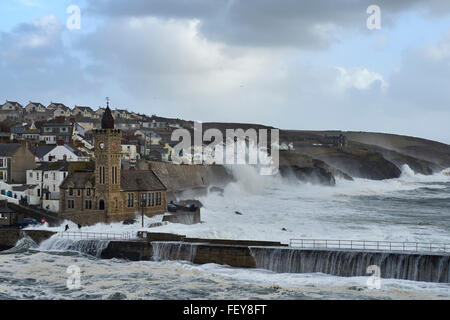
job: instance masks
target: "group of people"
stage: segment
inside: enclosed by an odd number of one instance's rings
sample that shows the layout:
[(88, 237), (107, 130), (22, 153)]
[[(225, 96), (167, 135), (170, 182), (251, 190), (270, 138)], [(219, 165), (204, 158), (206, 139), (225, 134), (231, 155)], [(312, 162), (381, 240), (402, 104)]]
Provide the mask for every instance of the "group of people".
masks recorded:
[[(69, 230), (69, 226), (70, 225), (66, 224), (65, 229), (65, 231)], [(78, 229), (81, 229), (82, 227), (79, 223), (78, 225)]]

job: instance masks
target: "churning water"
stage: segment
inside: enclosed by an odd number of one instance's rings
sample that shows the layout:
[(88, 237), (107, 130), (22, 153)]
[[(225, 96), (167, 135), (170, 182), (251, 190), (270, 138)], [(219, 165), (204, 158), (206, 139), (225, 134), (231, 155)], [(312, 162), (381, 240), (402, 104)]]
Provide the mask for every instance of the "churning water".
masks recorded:
[[(155, 254), (154, 261), (130, 262), (116, 259), (104, 260), (97, 258), (108, 242), (63, 240), (54, 237), (38, 246), (28, 239), (21, 240), (15, 248), (0, 254), (0, 299), (240, 299), (316, 299), (320, 298), (339, 299), (450, 299), (450, 284), (386, 279), (381, 279), (381, 290), (370, 289), (367, 284), (369, 275), (364, 276), (363, 267), (359, 277), (342, 277), (321, 273), (285, 273), (303, 269), (308, 272), (307, 267), (315, 258), (304, 264), (280, 264), (277, 259), (267, 259), (256, 247), (252, 249), (261, 266), (272, 270), (233, 268), (211, 264), (192, 265), (196, 247), (179, 247), (165, 243), (153, 243)], [(201, 224), (191, 225), (170, 224), (147, 230), (155, 232), (172, 232), (194, 237), (288, 241), (293, 238), (306, 238), (409, 241), (450, 243), (450, 176), (444, 172), (429, 176), (417, 175), (405, 166), (401, 178), (382, 181), (358, 179), (354, 181), (338, 180), (336, 187), (325, 187), (284, 180), (278, 177), (261, 177), (250, 168), (242, 168), (233, 172), (238, 181), (228, 185), (223, 192), (213, 192), (199, 199), (204, 205)], [(141, 230), (138, 225), (124, 226), (120, 224), (88, 226), (82, 231), (120, 232)], [(67, 268), (74, 265), (81, 269), (81, 289), (67, 289)], [(333, 273), (335, 266), (323, 264), (323, 272)], [(399, 263), (391, 262), (390, 272), (397, 272)], [(280, 252), (280, 259), (289, 259), (289, 252)], [(420, 261), (409, 261), (408, 265), (424, 263)], [(413, 272), (399, 268), (401, 272)], [(146, 218), (146, 223), (154, 221)]]

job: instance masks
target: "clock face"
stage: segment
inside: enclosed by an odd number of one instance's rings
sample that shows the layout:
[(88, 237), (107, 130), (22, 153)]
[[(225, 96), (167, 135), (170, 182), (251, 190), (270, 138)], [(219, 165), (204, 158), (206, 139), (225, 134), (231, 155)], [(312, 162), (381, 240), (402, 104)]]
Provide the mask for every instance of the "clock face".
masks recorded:
[(100, 149), (102, 149), (103, 150), (105, 146), (105, 145), (102, 141), (99, 145)]

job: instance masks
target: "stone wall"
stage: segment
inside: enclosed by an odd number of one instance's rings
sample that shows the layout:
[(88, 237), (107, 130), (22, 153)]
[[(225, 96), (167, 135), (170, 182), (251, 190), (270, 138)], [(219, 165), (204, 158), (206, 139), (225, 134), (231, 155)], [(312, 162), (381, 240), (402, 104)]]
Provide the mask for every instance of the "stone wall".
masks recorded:
[(213, 185), (218, 186), (222, 186), (232, 180), (232, 177), (222, 165), (177, 165), (166, 162), (144, 161), (139, 162), (139, 169), (151, 169), (166, 186), (169, 192), (173, 192), (182, 191), (190, 189), (201, 188), (207, 187)]
[(0, 250), (5, 250), (14, 247), (18, 241), (26, 235), (30, 237), (35, 242), (38, 244), (54, 235), (56, 233), (51, 231), (39, 230), (29, 230), (7, 229), (0, 229)]

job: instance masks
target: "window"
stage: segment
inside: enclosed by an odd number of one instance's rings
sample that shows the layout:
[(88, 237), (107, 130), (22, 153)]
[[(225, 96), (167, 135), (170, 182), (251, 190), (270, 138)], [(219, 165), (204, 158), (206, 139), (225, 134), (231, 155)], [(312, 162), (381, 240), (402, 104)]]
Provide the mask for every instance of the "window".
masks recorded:
[(148, 205), (150, 206), (154, 206), (154, 193), (149, 193), (148, 196), (149, 196), (148, 199)]
[(4, 168), (6, 163), (6, 160), (5, 162), (3, 158), (0, 158), (0, 168)]
[(36, 179), (39, 180), (39, 172), (36, 172)]
[(41, 189), (37, 189), (37, 196), (40, 197), (41, 195)]
[(91, 196), (91, 188), (87, 188), (86, 190), (86, 194), (87, 196)]
[(74, 192), (73, 194), (73, 188), (69, 188), (69, 195), (72, 196), (73, 196)]
[(134, 205), (134, 195), (133, 193), (129, 193), (128, 196), (128, 200), (127, 198), (128, 202), (127, 200), (128, 207), (133, 207)]
[(29, 174), (30, 179), (31, 177), (32, 179), (33, 174), (31, 171)]
[(77, 189), (77, 196), (80, 197), (81, 195), (81, 189)]
[(100, 184), (105, 184), (106, 179), (105, 176), (105, 167), (101, 166), (99, 169), (101, 170), (99, 170), (100, 172)]
[(156, 195), (156, 205), (159, 206), (161, 205), (161, 192), (157, 192)]
[(52, 175), (53, 175), (53, 180), (56, 180), (56, 174), (54, 171)]
[(48, 174), (45, 174), (44, 177), (46, 179), (48, 179)]
[(144, 193), (142, 194), (141, 195), (141, 204), (144, 208), (147, 204), (147, 195), (148, 194)]
[(92, 209), (92, 200), (86, 200), (85, 203), (85, 208), (88, 209)]
[(68, 200), (68, 207), (69, 209), (73, 209), (74, 207), (74, 200)]
[(7, 180), (7, 175), (5, 171), (0, 171), (0, 180)]

